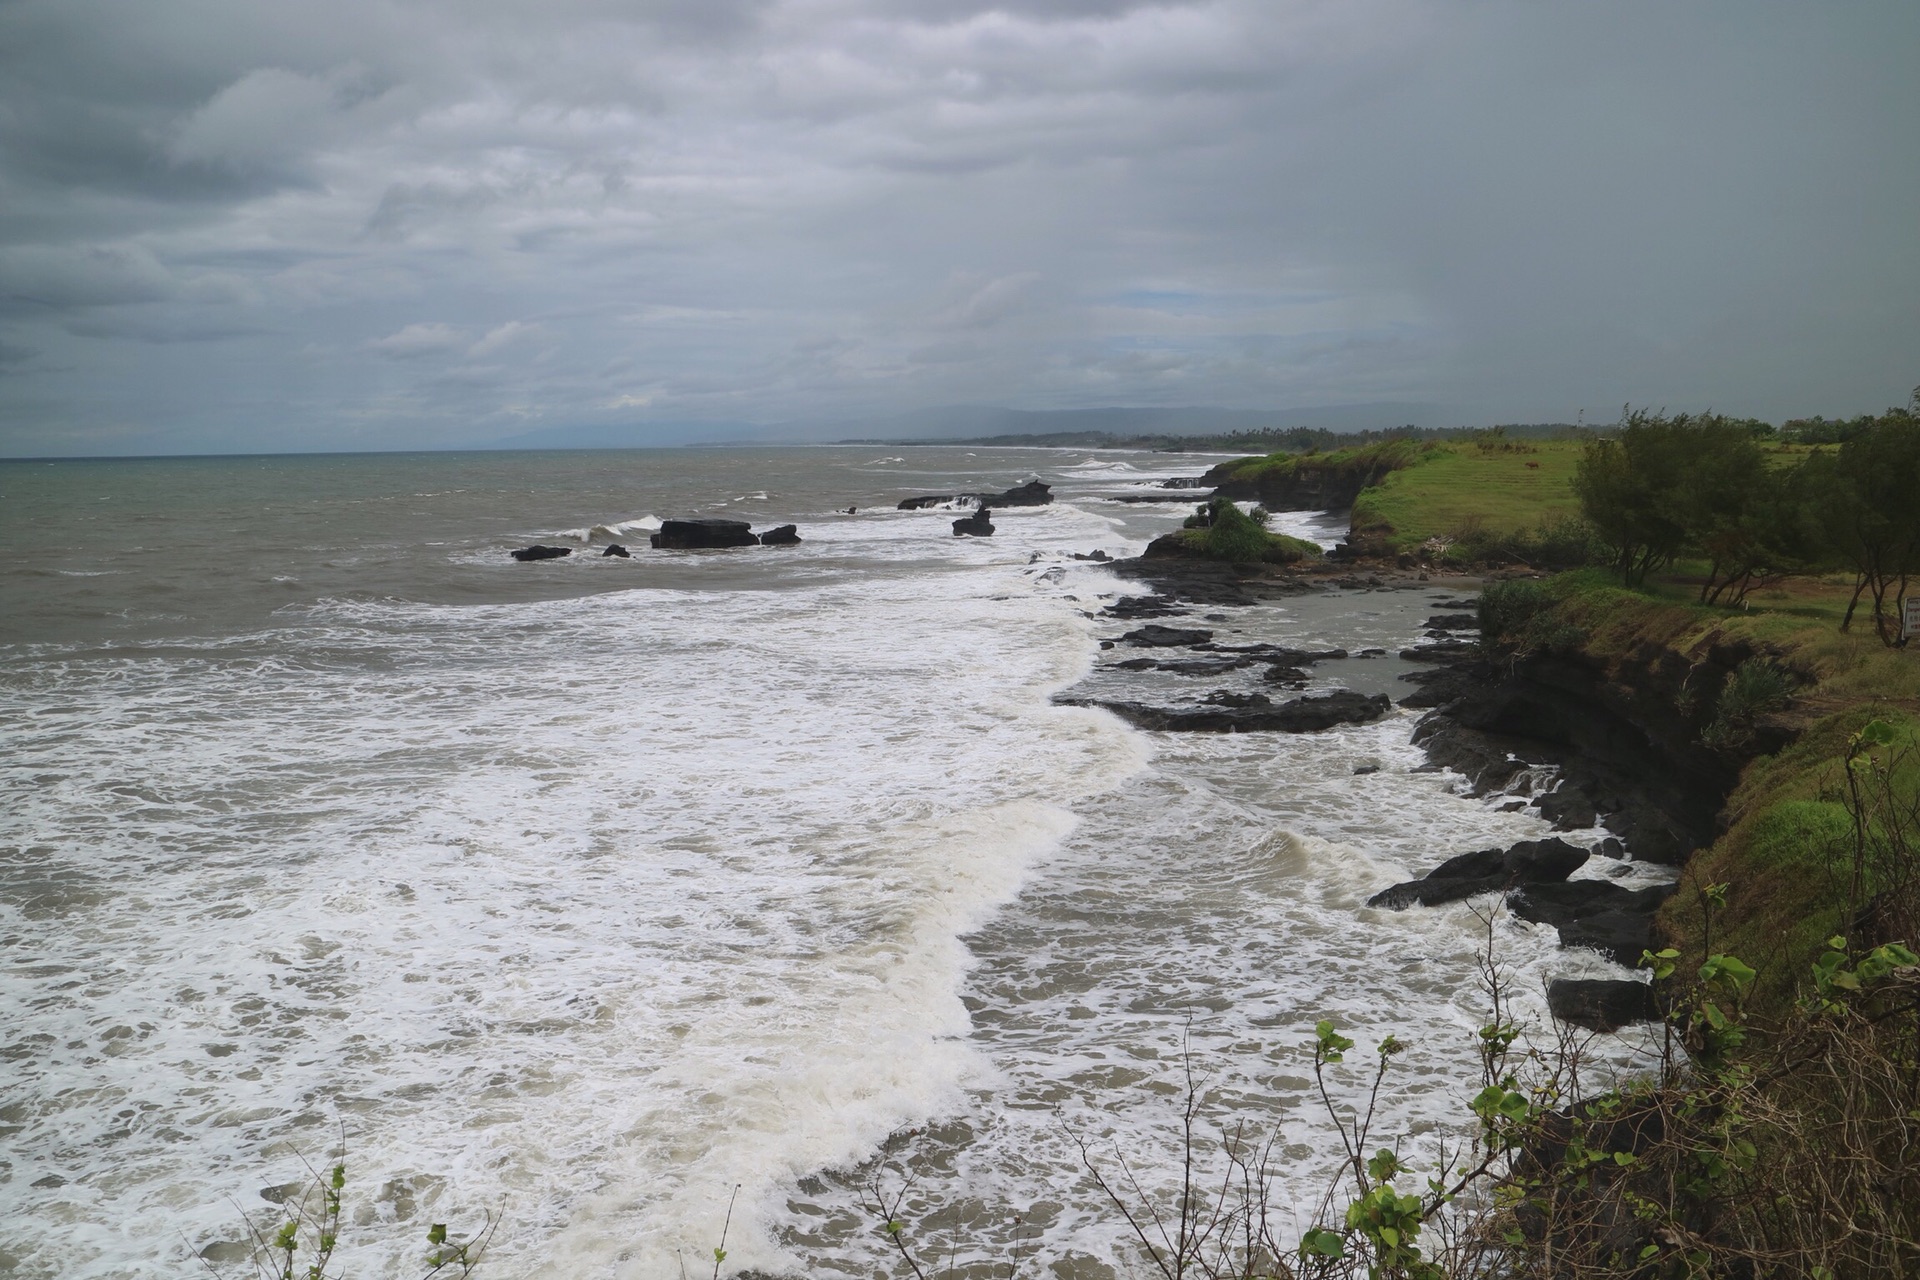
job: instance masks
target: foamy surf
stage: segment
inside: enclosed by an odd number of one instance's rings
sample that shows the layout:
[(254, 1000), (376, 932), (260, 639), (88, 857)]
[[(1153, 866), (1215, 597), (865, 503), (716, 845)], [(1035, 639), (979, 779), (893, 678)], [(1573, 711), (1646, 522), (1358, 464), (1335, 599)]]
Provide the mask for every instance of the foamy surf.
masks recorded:
[[(1101, 600), (1141, 590), (1072, 556), (1137, 551), (1182, 510), (1088, 501), (1199, 469), (1197, 461), (1068, 451), (918, 450), (881, 461), (870, 446), (847, 450), (289, 461), (310, 504), (219, 515), (131, 464), (120, 500), (141, 522), (143, 543), (89, 543), (56, 520), (78, 498), (48, 495), (48, 530), (10, 616), (38, 627), (0, 670), (8, 863), (0, 925), (20, 963), (0, 983), (12, 1115), (0, 1245), (20, 1277), (96, 1280), (193, 1271), (192, 1251), (237, 1237), (233, 1204), (262, 1209), (347, 1129), (354, 1275), (413, 1275), (426, 1223), (506, 1214), (489, 1267), (505, 1275), (638, 1278), (706, 1270), (737, 1185), (726, 1272), (874, 1275), (891, 1247), (861, 1204), (861, 1184), (890, 1159), (919, 1175), (913, 1229), (946, 1214), (989, 1250), (1018, 1213), (1033, 1266), (1122, 1261), (1125, 1231), (1084, 1180), (1061, 1117), (1092, 1140), (1122, 1142), (1149, 1187), (1173, 1176), (1181, 1047), (1190, 1039), (1221, 1088), (1210, 1115), (1281, 1127), (1293, 1185), (1310, 1186), (1329, 1138), (1302, 1094), (1297, 1047), (1315, 1017), (1417, 1037), (1391, 1123), (1435, 1132), (1459, 1119), (1457, 1034), (1471, 1038), (1476, 923), (1465, 909), (1377, 917), (1364, 898), (1449, 853), (1539, 833), (1539, 823), (1418, 773), (1406, 717), (1304, 737), (1142, 735), (1102, 712), (1051, 705), (1124, 625), (1090, 619)], [(513, 564), (504, 553), (546, 528), (635, 543), (654, 513), (688, 514), (758, 493), (753, 523), (799, 523), (800, 546)], [(1307, 597), (1194, 623), (1320, 646), (1398, 645), (1418, 634), (1422, 597)], [(894, 510), (906, 494), (999, 491), (1038, 471), (1056, 482), (1053, 506), (996, 511), (992, 539), (954, 538), (951, 512)], [(1527, 980), (1605, 962), (1559, 954), (1540, 930), (1503, 922), (1500, 937)], [(1399, 693), (1391, 658), (1318, 667), (1315, 679)]]

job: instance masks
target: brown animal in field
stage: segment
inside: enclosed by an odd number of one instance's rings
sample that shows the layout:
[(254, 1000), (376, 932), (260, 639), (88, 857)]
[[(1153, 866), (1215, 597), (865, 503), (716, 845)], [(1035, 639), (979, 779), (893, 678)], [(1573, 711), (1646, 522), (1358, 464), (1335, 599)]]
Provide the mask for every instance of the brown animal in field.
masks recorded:
[(1539, 469), (1540, 463), (1536, 461), (1529, 461), (1525, 463), (1526, 468), (1531, 469)]

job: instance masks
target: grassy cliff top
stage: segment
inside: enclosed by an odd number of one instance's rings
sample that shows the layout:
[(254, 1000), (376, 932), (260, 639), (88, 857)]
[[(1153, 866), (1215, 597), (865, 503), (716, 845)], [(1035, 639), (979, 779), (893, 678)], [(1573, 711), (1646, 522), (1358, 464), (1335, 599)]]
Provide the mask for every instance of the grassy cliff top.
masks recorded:
[(1575, 441), (1506, 442), (1503, 447), (1490, 448), (1453, 444), (1431, 449), (1420, 456), (1419, 465), (1395, 470), (1362, 492), (1352, 508), (1353, 532), (1395, 551), (1410, 549), (1432, 537), (1455, 538), (1476, 532), (1519, 533), (1577, 515), (1579, 509), (1570, 486), (1583, 446)]

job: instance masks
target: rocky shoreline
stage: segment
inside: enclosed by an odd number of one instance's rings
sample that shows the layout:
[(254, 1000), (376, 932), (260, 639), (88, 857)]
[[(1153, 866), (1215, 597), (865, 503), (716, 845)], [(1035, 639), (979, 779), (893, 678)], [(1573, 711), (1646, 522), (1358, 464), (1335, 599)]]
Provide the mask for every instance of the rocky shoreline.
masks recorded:
[[(1498, 891), (1518, 918), (1556, 928), (1562, 947), (1589, 949), (1629, 967), (1657, 943), (1653, 916), (1675, 885), (1628, 888), (1601, 878), (1571, 877), (1596, 857), (1675, 866), (1708, 841), (1732, 776), (1724, 763), (1701, 752), (1690, 734), (1663, 735), (1631, 698), (1575, 663), (1497, 667), (1480, 656), (1474, 577), (1324, 563), (1299, 566), (1240, 566), (1190, 559), (1141, 558), (1114, 563), (1115, 576), (1150, 589), (1115, 601), (1101, 615), (1117, 621), (1146, 622), (1101, 645), (1140, 654), (1101, 665), (1201, 678), (1266, 665), (1266, 679), (1281, 685), (1302, 683), (1314, 662), (1349, 655), (1270, 644), (1222, 645), (1204, 628), (1165, 622), (1204, 609), (1243, 607), (1330, 589), (1455, 591), (1457, 598), (1440, 600), (1421, 643), (1397, 655), (1422, 667), (1400, 677), (1412, 687), (1397, 705), (1428, 710), (1412, 734), (1431, 768), (1459, 772), (1475, 796), (1509, 795), (1508, 808), (1532, 808), (1561, 832), (1607, 832), (1586, 848), (1559, 837), (1449, 856), (1426, 875), (1379, 893), (1368, 905), (1391, 910), (1419, 909)], [(1181, 707), (1063, 693), (1061, 703), (1102, 706), (1141, 728), (1177, 732), (1306, 732), (1377, 719), (1389, 710), (1389, 699), (1342, 689), (1286, 701), (1221, 688)], [(1641, 980), (1558, 980), (1549, 983), (1548, 1001), (1555, 1018), (1602, 1032), (1660, 1017), (1650, 986)]]

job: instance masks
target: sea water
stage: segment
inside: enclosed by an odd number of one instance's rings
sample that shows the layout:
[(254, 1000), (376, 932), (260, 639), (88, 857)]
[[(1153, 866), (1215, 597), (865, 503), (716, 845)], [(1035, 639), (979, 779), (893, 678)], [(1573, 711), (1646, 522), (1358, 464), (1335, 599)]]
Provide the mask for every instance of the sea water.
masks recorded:
[[(1545, 975), (1618, 973), (1595, 956), (1554, 951), (1551, 932), (1457, 908), (1394, 914), (1365, 909), (1366, 896), (1453, 853), (1544, 833), (1538, 819), (1464, 796), (1409, 745), (1410, 714), (1312, 735), (1152, 735), (1052, 697), (1068, 688), (1182, 699), (1225, 685), (1101, 669), (1104, 603), (1141, 590), (1079, 554), (1133, 555), (1186, 508), (1111, 500), (1205, 468), (1211, 458), (1087, 451), (843, 447), (0, 463), (0, 1056), (0, 1275), (86, 1280), (240, 1269), (245, 1215), (261, 1221), (345, 1149), (345, 1263), (362, 1278), (417, 1275), (430, 1222), (466, 1232), (499, 1215), (483, 1276), (642, 1277), (721, 1273), (869, 1275), (901, 1267), (880, 1210), (906, 1215), (905, 1239), (955, 1268), (1099, 1276), (1130, 1265), (1128, 1233), (1085, 1166), (1122, 1157), (1150, 1195), (1170, 1188), (1182, 1162), (1182, 1098), (1197, 1079), (1204, 1143), (1237, 1122), (1271, 1137), (1281, 1200), (1309, 1215), (1338, 1152), (1301, 1049), (1316, 1019), (1408, 1040), (1381, 1124), (1396, 1137), (1459, 1132), (1481, 1010), (1474, 955), (1493, 937), (1530, 1009)], [(1397, 650), (1445, 592), (1315, 594), (1190, 622), (1236, 637)], [(660, 518), (696, 514), (800, 526), (800, 546), (712, 552), (649, 551)], [(896, 511), (900, 497), (1003, 489), (1037, 474), (1056, 486), (1053, 506), (995, 510), (993, 539), (955, 538), (952, 509)], [(1313, 683), (1402, 694), (1404, 663), (1356, 658), (1317, 667)], [(521, 565), (505, 553), (534, 540), (576, 548), (569, 558)], [(1329, 538), (1338, 525), (1293, 514), (1288, 531)]]

